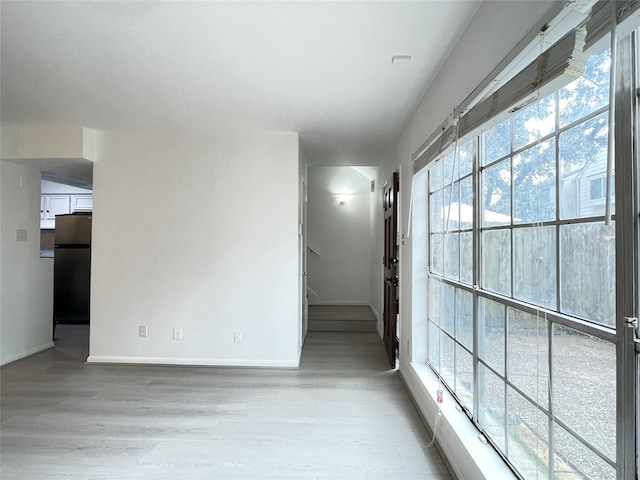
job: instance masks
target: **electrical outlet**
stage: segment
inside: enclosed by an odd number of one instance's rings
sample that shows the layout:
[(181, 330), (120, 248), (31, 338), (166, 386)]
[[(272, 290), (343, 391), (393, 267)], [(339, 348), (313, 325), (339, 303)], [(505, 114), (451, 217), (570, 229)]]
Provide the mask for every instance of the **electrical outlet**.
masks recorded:
[(148, 335), (148, 330), (146, 325), (140, 325), (139, 328), (139, 337), (147, 337)]
[(176, 340), (181, 340), (182, 338), (182, 329), (180, 328), (174, 328), (173, 331), (173, 339)]
[(242, 331), (234, 331), (234, 343), (241, 343), (242, 341)]

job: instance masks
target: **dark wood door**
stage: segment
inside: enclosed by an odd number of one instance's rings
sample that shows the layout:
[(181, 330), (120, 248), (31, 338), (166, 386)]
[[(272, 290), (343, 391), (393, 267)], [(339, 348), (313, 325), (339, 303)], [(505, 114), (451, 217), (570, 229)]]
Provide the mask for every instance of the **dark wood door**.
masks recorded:
[(399, 342), (397, 336), (397, 316), (399, 309), (398, 292), (399, 288), (398, 263), (398, 208), (399, 176), (398, 172), (394, 172), (391, 178), (383, 186), (384, 197), (383, 201), (384, 217), (384, 301), (383, 324), (383, 340), (391, 367), (395, 368), (397, 352)]

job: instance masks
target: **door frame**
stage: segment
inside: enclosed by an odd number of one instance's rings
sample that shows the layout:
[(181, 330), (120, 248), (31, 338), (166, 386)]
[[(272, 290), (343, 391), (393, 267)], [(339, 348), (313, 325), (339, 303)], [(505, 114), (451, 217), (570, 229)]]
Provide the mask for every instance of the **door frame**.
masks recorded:
[(307, 259), (307, 208), (308, 200), (306, 179), (304, 174), (300, 174), (299, 196), (299, 223), (298, 227), (299, 239), (299, 251), (300, 279), (299, 283), (300, 287), (299, 293), (300, 303), (300, 333), (299, 344), (301, 349), (304, 343), (308, 329), (308, 307), (307, 284), (307, 276), (308, 272)]

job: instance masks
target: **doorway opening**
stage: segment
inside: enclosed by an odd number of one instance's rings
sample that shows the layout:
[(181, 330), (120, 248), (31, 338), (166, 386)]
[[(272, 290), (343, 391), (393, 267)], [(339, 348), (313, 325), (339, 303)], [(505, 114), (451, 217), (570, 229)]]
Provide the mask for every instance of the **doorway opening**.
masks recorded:
[(375, 188), (378, 172), (378, 167), (310, 166), (308, 170), (307, 275), (307, 289), (309, 304), (308, 331), (352, 332), (375, 333), (380, 337), (382, 303), (380, 261), (382, 257), (381, 232), (377, 219), (380, 215), (376, 210), (380, 206), (379, 195)]

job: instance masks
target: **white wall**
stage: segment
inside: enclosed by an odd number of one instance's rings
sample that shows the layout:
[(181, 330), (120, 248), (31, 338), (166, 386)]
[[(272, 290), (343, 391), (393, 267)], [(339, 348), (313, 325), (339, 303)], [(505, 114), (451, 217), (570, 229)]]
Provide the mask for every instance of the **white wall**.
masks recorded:
[[(321, 254), (308, 253), (308, 285), (319, 297), (312, 303), (323, 304), (351, 304), (370, 305), (370, 180), (352, 167), (309, 166), (308, 175), (308, 243)], [(336, 196), (340, 193), (348, 194), (341, 205)]]
[[(408, 229), (412, 174), (412, 155), (420, 146), (453, 111), (456, 107), (515, 46), (526, 33), (558, 2), (538, 1), (484, 1), (480, 7), (470, 26), (449, 56), (437, 77), (428, 90), (401, 134), (395, 150), (385, 161), (381, 168), (382, 179), (400, 166), (401, 233), (406, 234)], [(417, 345), (424, 349), (424, 321), (419, 311), (415, 318), (412, 314), (412, 254), (411, 241), (406, 241), (400, 251), (400, 371), (413, 394), (419, 397), (418, 404), (424, 416), (431, 424), (439, 408), (434, 400), (436, 392), (430, 390), (419, 379), (423, 374), (423, 355), (417, 355), (412, 365), (412, 351)], [(499, 467), (503, 464), (493, 450), (479, 443), (475, 434), (469, 434), (463, 441), (452, 434), (451, 425), (455, 422), (448, 417), (443, 422), (442, 431), (448, 433), (440, 437), (440, 443), (459, 478), (483, 478), (483, 471), (478, 465), (492, 465), (498, 470), (492, 478), (502, 478), (506, 470)], [(416, 335), (416, 342), (412, 346), (412, 334)], [(451, 409), (451, 415), (463, 414)]]
[[(53, 346), (52, 339), (53, 275), (53, 260), (48, 258), (44, 259), (39, 258), (40, 244), (39, 214), (40, 210), (40, 170), (11, 163), (3, 160), (0, 164), (0, 327), (0, 364), (4, 364)], [(27, 241), (17, 241), (16, 233), (18, 229), (27, 231)]]
[(19, 126), (4, 124), (0, 132), (2, 140), (0, 147), (1, 159), (40, 159), (44, 160), (59, 159), (82, 159), (94, 161), (97, 153), (97, 145), (98, 131), (92, 129), (73, 126)]
[[(300, 350), (298, 236), (298, 197), (299, 175), (297, 134), (264, 134), (243, 135), (213, 134), (204, 136), (104, 134), (98, 140), (98, 158), (94, 167), (94, 187), (90, 362), (118, 362), (223, 365), (298, 366)], [(138, 325), (148, 325), (148, 338), (138, 337)], [(182, 329), (182, 340), (172, 340), (173, 327)], [(234, 343), (234, 331), (242, 331), (242, 343)]]

